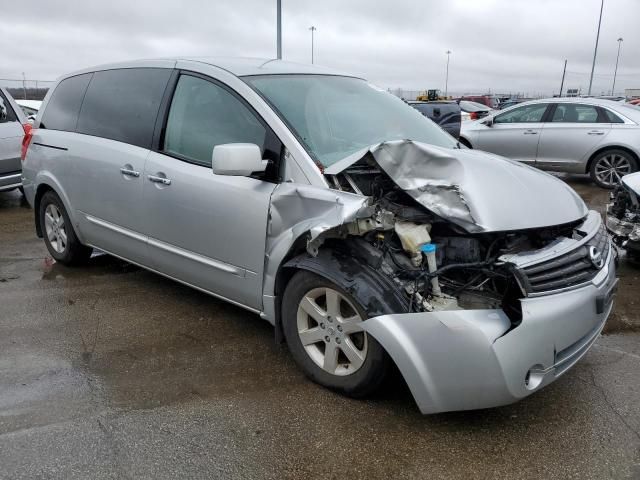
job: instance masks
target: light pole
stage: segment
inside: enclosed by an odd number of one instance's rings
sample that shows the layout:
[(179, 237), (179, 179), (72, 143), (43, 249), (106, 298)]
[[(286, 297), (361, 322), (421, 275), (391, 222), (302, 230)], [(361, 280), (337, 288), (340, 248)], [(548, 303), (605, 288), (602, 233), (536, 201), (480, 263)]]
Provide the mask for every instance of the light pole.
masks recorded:
[(567, 60), (568, 59), (565, 59), (563, 73), (562, 77), (560, 90), (559, 97), (562, 97), (562, 94), (565, 77), (566, 72)]
[(445, 52), (447, 56), (446, 72), (445, 87), (445, 92), (444, 96), (447, 97), (448, 91), (448, 80), (449, 68), (450, 54), (453, 53), (449, 50), (448, 50)]
[(588, 93), (588, 95), (591, 95), (592, 85), (594, 73), (596, 59), (599, 37), (601, 24), (604, 2), (604, 0), (601, 0), (601, 7), (599, 21), (598, 25), (596, 41), (594, 50), (594, 54), (591, 73), (590, 78)]
[(614, 71), (613, 84), (611, 93), (612, 97), (614, 95), (616, 79), (617, 72), (620, 53), (621, 45), (622, 41), (623, 43), (623, 38), (621, 37), (617, 39), (618, 45), (618, 50), (615, 69)]
[(282, 28), (281, 7), (281, 0), (277, 0), (277, 59), (282, 59)]
[(311, 62), (313, 65), (314, 61), (314, 32), (318, 29), (314, 26), (309, 27), (309, 29), (311, 32)]

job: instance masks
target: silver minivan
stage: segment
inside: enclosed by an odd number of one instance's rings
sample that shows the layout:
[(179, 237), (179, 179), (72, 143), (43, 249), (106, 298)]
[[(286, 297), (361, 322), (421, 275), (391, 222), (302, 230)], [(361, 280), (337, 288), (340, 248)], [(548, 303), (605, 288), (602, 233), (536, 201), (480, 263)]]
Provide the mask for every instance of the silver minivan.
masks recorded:
[(276, 341), (286, 341), (297, 364), (313, 381), (351, 396), (365, 396), (381, 386), (395, 363), (423, 413), (491, 407), (515, 402), (550, 383), (574, 365), (595, 342), (612, 308), (616, 283), (614, 255), (599, 214), (588, 210), (577, 194), (560, 180), (514, 161), (467, 149), (407, 104), (360, 78), (318, 67), (270, 60), (194, 59), (141, 61), (87, 69), (61, 78), (48, 94), (32, 130), (25, 138), (24, 190), (35, 211), (35, 228), (55, 260), (72, 266), (87, 263), (93, 249), (99, 249), (254, 312), (275, 326)]
[(21, 160), (20, 162), (22, 142), (26, 132), (31, 127), (22, 111), (6, 89), (0, 87), (0, 192), (21, 188)]

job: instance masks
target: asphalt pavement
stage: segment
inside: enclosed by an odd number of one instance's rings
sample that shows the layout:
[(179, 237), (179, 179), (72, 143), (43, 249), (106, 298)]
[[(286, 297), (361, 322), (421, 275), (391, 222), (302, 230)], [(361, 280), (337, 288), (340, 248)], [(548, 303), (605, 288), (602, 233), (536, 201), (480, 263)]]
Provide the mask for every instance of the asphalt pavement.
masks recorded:
[[(86, 268), (68, 268), (52, 261), (33, 227), (33, 212), (17, 192), (0, 193), (0, 479), (214, 478), (255, 479), (339, 478), (518, 479), (525, 478), (640, 479), (640, 267), (621, 258), (619, 273), (621, 280), (615, 308), (603, 335), (581, 362), (552, 385), (516, 404), (495, 409), (421, 416), (402, 381), (391, 382), (385, 391), (368, 400), (354, 400), (332, 393), (306, 380), (294, 364), (285, 347), (274, 344), (273, 328), (258, 316), (111, 257), (97, 254)], [(602, 211), (609, 193), (593, 186), (583, 176), (565, 178), (593, 208)]]

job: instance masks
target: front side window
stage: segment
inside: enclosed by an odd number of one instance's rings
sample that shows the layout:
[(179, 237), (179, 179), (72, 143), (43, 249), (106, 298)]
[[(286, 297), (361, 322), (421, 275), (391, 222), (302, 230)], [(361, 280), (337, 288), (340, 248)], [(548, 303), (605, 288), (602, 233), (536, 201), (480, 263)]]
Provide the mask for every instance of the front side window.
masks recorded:
[(260, 93), (287, 124), (313, 158), (326, 167), (368, 146), (390, 140), (413, 140), (447, 148), (455, 148), (457, 144), (455, 140), (418, 111), (398, 98), (360, 79), (348, 77), (321, 75), (273, 75), (246, 77), (242, 78)]
[(530, 104), (532, 105), (521, 106), (499, 115), (495, 117), (494, 122), (498, 124), (509, 123), (536, 123), (541, 122), (548, 105), (549, 104)]
[(232, 143), (251, 143), (259, 146), (264, 151), (267, 130), (247, 106), (226, 89), (214, 83), (194, 76), (182, 75), (179, 80), (173, 97), (167, 121), (163, 148), (166, 152), (206, 166), (211, 166), (213, 148), (217, 145)]
[(598, 123), (598, 111), (596, 107), (590, 105), (572, 104), (558, 104), (551, 120), (551, 122), (558, 123)]

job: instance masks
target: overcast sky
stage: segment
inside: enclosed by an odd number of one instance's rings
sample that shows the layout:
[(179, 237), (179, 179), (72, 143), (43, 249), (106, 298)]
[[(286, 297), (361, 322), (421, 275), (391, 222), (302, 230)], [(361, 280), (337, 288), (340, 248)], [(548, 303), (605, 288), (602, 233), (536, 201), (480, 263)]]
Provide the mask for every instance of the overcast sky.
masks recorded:
[[(566, 88), (588, 86), (600, 4), (600, 0), (283, 0), (283, 58), (290, 61), (310, 62), (310, 25), (316, 25), (315, 59), (317, 63), (364, 76), (381, 87), (415, 89), (444, 88), (446, 50), (452, 50), (448, 90), (459, 93), (484, 92), (521, 92), (549, 94), (559, 89), (564, 59), (568, 59)], [(66, 72), (92, 65), (129, 59), (181, 55), (229, 55), (273, 58), (276, 50), (275, 0), (186, 0), (169, 2), (158, 0), (32, 0), (19, 2), (3, 2), (0, 17), (0, 78), (14, 78), (26, 73), (27, 78), (52, 79)], [(611, 88), (619, 36), (623, 39), (616, 91), (626, 88), (640, 88), (640, 0), (605, 0), (605, 5), (594, 82), (594, 93), (608, 92)]]

